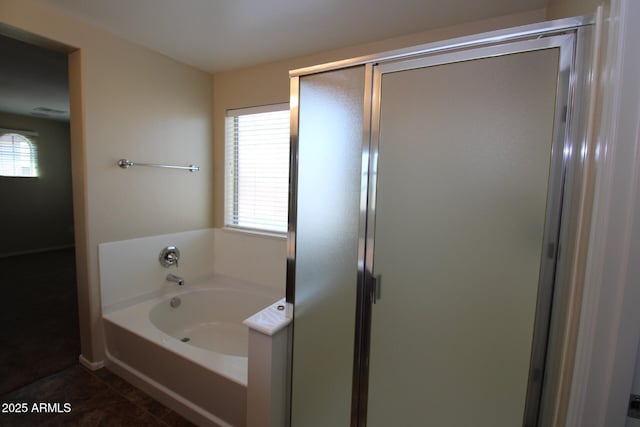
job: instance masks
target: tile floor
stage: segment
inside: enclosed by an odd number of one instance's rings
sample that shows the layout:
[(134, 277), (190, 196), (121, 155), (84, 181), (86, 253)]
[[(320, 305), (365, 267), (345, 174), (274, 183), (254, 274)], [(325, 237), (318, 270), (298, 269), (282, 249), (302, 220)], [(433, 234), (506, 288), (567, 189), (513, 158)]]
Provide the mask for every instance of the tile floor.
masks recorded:
[[(0, 409), (0, 427), (69, 426), (141, 427), (145, 426), (180, 427), (193, 425), (173, 411), (105, 369), (92, 372), (77, 364), (80, 351), (74, 249), (66, 249), (41, 253), (0, 258), (0, 281), (3, 285), (5, 307), (0, 310)], [(70, 413), (36, 413), (32, 411), (34, 403), (59, 403), (63, 412), (65, 402), (71, 405)], [(17, 403), (26, 403), (30, 413), (22, 414), (10, 413)]]
[(0, 281), (3, 285), (3, 306), (0, 310), (0, 389), (0, 395), (19, 388), (78, 363), (80, 348), (75, 267), (75, 253), (73, 248), (46, 252), (0, 258)]
[[(80, 365), (74, 365), (58, 373), (46, 377), (12, 392), (0, 396), (0, 426), (22, 427), (69, 426), (141, 427), (145, 426), (172, 427), (188, 427), (194, 425), (175, 412), (158, 402), (140, 390), (105, 369), (91, 372)], [(59, 404), (54, 413), (39, 413), (33, 410), (33, 405), (41, 403)], [(28, 413), (8, 413), (15, 405), (27, 403)], [(65, 404), (70, 404), (70, 411), (65, 413)]]

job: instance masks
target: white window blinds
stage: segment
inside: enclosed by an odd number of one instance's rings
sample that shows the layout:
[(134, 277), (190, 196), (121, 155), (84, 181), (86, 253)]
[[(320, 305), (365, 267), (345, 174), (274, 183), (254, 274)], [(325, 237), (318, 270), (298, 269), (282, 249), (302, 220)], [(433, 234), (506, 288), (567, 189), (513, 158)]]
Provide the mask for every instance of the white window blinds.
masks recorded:
[(35, 144), (23, 135), (16, 133), (5, 133), (0, 135), (0, 176), (23, 177), (38, 177), (37, 162), (37, 149)]
[(225, 172), (225, 226), (279, 233), (285, 233), (287, 229), (288, 212), (289, 146), (290, 117), (287, 103), (269, 106), (227, 111), (226, 123)]

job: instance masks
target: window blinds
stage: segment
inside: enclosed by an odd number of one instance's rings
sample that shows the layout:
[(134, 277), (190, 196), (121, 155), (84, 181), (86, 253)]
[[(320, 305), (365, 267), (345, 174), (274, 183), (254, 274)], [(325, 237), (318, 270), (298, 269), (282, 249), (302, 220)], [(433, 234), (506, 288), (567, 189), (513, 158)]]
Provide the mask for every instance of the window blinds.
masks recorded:
[(35, 144), (22, 135), (15, 133), (5, 133), (0, 136), (0, 176), (27, 177), (38, 177), (37, 164), (37, 149)]
[(288, 211), (289, 169), (289, 144), (290, 120), (287, 103), (270, 106), (228, 111), (226, 121), (225, 174), (225, 226), (279, 233), (287, 232)]

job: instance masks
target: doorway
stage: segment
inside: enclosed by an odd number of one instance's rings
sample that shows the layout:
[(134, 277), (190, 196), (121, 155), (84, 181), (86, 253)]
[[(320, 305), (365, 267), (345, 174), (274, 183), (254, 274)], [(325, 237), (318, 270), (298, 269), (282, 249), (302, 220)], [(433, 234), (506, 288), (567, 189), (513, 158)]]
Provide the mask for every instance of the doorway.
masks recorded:
[[(0, 393), (3, 394), (76, 364), (80, 353), (71, 177), (68, 72), (68, 55), (0, 35), (3, 62), (0, 68), (0, 133), (3, 151), (0, 155), (3, 165), (0, 187), (3, 206), (0, 213), (0, 232), (3, 237), (0, 252), (0, 271), (5, 288), (6, 307), (2, 311), (3, 332), (1, 338), (2, 352), (0, 364)], [(19, 169), (24, 147), (28, 148), (33, 170), (26, 174)]]

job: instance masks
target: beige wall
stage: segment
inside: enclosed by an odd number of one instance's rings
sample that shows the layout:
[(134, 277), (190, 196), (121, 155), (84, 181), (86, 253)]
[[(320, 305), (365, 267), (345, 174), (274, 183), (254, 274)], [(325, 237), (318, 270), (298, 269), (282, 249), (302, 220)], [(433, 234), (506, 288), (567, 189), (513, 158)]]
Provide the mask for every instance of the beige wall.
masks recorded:
[(301, 57), (243, 69), (224, 72), (214, 74), (214, 90), (213, 117), (214, 139), (214, 199), (215, 227), (222, 227), (224, 220), (224, 119), (226, 110), (236, 108), (287, 102), (289, 98), (289, 83), (288, 70), (380, 52), (466, 35), (543, 21), (545, 17), (544, 9), (520, 14), (506, 16), (414, 34), (359, 46), (355, 46), (310, 56)]
[[(212, 225), (211, 116), (212, 83), (210, 75), (138, 46), (30, 0), (0, 0), (0, 22), (5, 33), (9, 26), (80, 49), (70, 55), (71, 130), (76, 234), (76, 246), (78, 250), (78, 290), (81, 325), (82, 355), (90, 361), (101, 361), (103, 356), (97, 252), (98, 243), (208, 227)], [(183, 171), (145, 168), (120, 169), (114, 165), (119, 158), (148, 162), (182, 164), (198, 163), (204, 168), (196, 174)]]
[(596, 9), (604, 0), (549, 0), (547, 11), (547, 19), (551, 20), (576, 16), (587, 15), (595, 13)]
[[(474, 33), (544, 20), (543, 10), (467, 24), (240, 70), (215, 74), (213, 83), (210, 75), (133, 44), (54, 10), (33, 0), (0, 0), (0, 30), (7, 32), (8, 26), (70, 46), (73, 52), (70, 56), (71, 129), (74, 207), (79, 286), (78, 290), (81, 325), (82, 355), (90, 361), (101, 361), (103, 356), (97, 253), (97, 244), (104, 242), (223, 225), (224, 114), (227, 109), (288, 101), (289, 92), (288, 70), (294, 68)], [(183, 164), (200, 163), (203, 169), (197, 173), (140, 168), (124, 170), (115, 167), (115, 162), (122, 157), (140, 161)], [(211, 150), (211, 116), (215, 133)]]
[(37, 147), (39, 176), (35, 178), (0, 177), (0, 193), (2, 197), (2, 209), (0, 209), (0, 233), (2, 237), (2, 247), (0, 247), (0, 256), (49, 249), (73, 246), (73, 226), (71, 180), (70, 145), (69, 123), (6, 113), (0, 113), (0, 128), (24, 130), (36, 132), (38, 136), (30, 137)]

